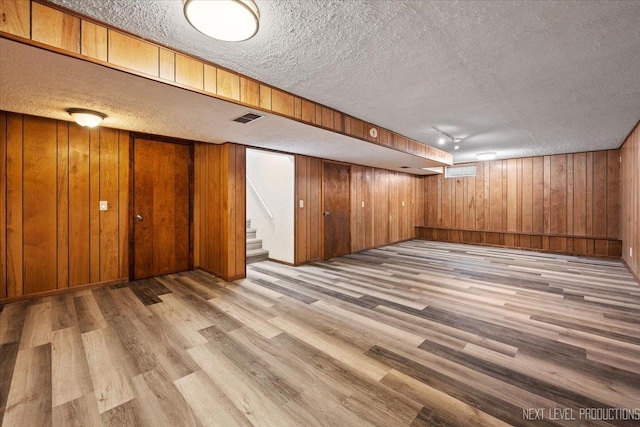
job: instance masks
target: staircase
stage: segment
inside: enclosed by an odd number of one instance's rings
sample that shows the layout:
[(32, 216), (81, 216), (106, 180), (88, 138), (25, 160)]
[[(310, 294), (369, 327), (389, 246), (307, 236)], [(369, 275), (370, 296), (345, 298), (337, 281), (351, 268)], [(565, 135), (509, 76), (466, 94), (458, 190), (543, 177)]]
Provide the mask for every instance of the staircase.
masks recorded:
[(268, 251), (262, 248), (262, 240), (257, 238), (256, 237), (256, 229), (251, 228), (251, 221), (249, 218), (246, 222), (246, 264), (249, 264), (257, 262), (264, 261), (268, 260)]

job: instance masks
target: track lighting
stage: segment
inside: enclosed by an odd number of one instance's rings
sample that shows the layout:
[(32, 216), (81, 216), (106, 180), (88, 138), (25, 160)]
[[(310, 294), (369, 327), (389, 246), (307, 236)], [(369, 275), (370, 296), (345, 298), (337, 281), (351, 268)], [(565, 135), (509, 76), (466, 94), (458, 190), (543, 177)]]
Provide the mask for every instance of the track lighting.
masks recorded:
[(462, 138), (455, 137), (448, 133), (434, 126), (431, 128), (438, 132), (441, 136), (438, 141), (440, 145), (445, 145), (446, 141), (445, 137), (453, 142), (458, 148), (453, 148), (457, 150), (459, 147), (458, 143), (459, 144), (462, 140)]

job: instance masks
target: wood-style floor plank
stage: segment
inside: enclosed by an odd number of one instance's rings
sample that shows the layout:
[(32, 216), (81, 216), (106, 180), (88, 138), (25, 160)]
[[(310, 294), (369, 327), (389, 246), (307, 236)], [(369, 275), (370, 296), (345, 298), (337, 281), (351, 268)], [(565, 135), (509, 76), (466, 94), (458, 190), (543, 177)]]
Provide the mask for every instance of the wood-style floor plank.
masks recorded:
[(52, 426), (52, 412), (51, 361), (51, 344), (45, 344), (34, 347), (28, 347), (18, 351), (7, 402), (6, 410), (4, 414), (3, 426)]
[[(296, 268), (268, 261), (247, 266), (247, 279), (229, 283), (199, 270), (5, 305), (0, 312), (0, 426), (44, 425), (65, 426), (443, 426), (638, 426), (639, 419), (578, 419), (581, 408), (627, 409), (640, 418), (640, 287), (620, 261), (423, 241), (409, 241)], [(554, 419), (554, 411), (567, 409), (576, 420)], [(526, 419), (531, 408), (544, 418)]]
[(81, 336), (78, 327), (74, 326), (69, 328), (59, 329), (53, 332), (52, 341), (51, 345), (52, 349), (51, 372), (52, 376), (52, 405), (55, 407), (79, 398), (93, 391), (93, 386)]

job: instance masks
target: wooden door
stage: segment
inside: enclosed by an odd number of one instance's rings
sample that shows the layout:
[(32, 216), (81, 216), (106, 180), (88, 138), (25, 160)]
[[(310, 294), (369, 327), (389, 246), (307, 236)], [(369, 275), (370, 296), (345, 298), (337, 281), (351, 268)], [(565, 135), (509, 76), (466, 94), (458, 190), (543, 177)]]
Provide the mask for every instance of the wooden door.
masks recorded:
[(133, 279), (138, 279), (172, 273), (191, 269), (191, 238), (190, 234), (191, 198), (191, 146), (182, 144), (162, 142), (136, 138), (133, 144), (133, 166), (132, 170), (133, 188), (132, 267)]
[(324, 238), (324, 259), (328, 259), (350, 254), (350, 171), (349, 166), (330, 162), (324, 162), (323, 173), (323, 192)]

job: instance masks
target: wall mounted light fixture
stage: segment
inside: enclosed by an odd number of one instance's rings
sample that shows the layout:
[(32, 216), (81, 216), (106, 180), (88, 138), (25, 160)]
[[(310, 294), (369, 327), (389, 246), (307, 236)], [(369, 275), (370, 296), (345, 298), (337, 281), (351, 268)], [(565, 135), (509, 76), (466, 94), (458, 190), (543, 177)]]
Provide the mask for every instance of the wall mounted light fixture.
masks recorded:
[(243, 41), (252, 37), (257, 33), (259, 26), (259, 11), (255, 3), (251, 0), (183, 0), (185, 17), (194, 28), (207, 36), (224, 41)]
[(75, 108), (71, 108), (66, 110), (76, 123), (84, 127), (95, 127), (99, 125), (107, 115), (103, 113), (91, 110), (85, 109)]

